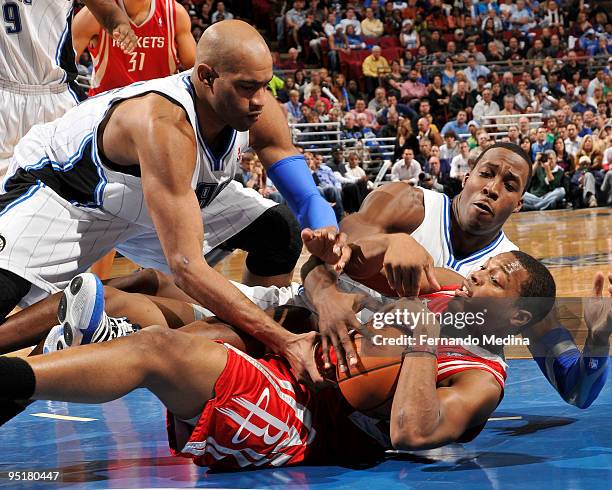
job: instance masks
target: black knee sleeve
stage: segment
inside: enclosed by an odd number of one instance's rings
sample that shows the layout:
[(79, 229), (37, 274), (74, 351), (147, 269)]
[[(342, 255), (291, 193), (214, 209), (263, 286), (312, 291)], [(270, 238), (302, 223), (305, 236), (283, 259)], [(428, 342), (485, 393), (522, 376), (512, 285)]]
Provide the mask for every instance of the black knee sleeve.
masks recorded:
[(6, 357), (2, 356), (0, 359), (0, 399), (7, 400), (19, 400), (31, 398), (34, 393), (35, 387), (35, 375), (30, 365), (23, 359), (16, 357)]
[(301, 231), (300, 225), (290, 209), (284, 205), (278, 205), (268, 209), (246, 228), (226, 242), (228, 246), (248, 251), (246, 266), (251, 273), (266, 277), (289, 273), (294, 269), (302, 249), (302, 243), (300, 235)]
[(31, 285), (30, 283), (21, 277), (7, 270), (0, 269), (0, 324), (2, 324), (7, 316), (27, 293), (29, 292)]

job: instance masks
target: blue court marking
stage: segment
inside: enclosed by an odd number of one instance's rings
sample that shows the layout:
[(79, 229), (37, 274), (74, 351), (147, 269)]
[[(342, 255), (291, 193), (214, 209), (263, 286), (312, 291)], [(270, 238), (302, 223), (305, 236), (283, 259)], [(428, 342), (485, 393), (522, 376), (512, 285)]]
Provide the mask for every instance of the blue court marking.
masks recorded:
[[(510, 366), (506, 396), (493, 417), (522, 417), (522, 419), (490, 422), (478, 438), (469, 444), (448, 446), (437, 450), (390, 459), (370, 468), (352, 469), (338, 466), (285, 468), (234, 473), (210, 473), (185, 459), (172, 457), (168, 452), (165, 433), (165, 413), (160, 403), (146, 391), (139, 390), (118, 401), (98, 406), (52, 402), (36, 402), (26, 411), (0, 429), (0, 487), (18, 487), (6, 478), (4, 472), (20, 470), (53, 470), (62, 472), (62, 482), (21, 485), (18, 488), (95, 488), (174, 487), (281, 488), (298, 485), (302, 488), (326, 489), (383, 488), (449, 488), (449, 482), (471, 490), (490, 489), (612, 489), (612, 384), (608, 384), (589, 410), (581, 410), (564, 403), (544, 379), (532, 360), (512, 360)], [(92, 422), (75, 422), (44, 419), (28, 415), (37, 411), (100, 419)]]

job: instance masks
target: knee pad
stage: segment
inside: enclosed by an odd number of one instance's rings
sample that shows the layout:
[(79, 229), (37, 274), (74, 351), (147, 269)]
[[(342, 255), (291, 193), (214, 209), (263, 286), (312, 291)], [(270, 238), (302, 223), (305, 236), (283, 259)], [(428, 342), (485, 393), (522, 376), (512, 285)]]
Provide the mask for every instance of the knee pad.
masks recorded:
[(265, 277), (273, 276), (288, 273), (294, 269), (296, 265), (302, 250), (301, 229), (299, 223), (291, 210), (285, 205), (278, 205), (268, 209), (250, 226), (248, 242), (245, 247), (241, 247), (249, 252), (246, 261), (247, 269), (254, 274)]

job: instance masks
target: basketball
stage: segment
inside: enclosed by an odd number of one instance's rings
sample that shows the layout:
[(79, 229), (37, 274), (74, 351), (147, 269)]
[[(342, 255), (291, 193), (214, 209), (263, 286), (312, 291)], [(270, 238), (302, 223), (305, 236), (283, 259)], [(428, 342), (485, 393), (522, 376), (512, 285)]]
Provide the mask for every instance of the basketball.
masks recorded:
[[(335, 366), (335, 370), (332, 374), (335, 378), (344, 398), (355, 409), (363, 413), (373, 416), (388, 416), (401, 366), (403, 348), (396, 346), (382, 346), (376, 345), (358, 332), (353, 338), (354, 346), (359, 358), (358, 365), (350, 368), (348, 372), (341, 372), (333, 349), (330, 353), (330, 359)], [(401, 332), (394, 328), (388, 327), (375, 333), (384, 337), (397, 337)], [(317, 362), (320, 372), (330, 377), (323, 369), (320, 354), (320, 348)]]

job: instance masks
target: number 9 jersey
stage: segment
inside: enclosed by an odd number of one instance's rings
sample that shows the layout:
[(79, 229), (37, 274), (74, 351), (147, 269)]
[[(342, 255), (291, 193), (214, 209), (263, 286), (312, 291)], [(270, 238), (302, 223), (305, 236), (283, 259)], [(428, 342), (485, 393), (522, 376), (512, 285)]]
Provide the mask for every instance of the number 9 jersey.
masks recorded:
[(27, 85), (40, 85), (61, 84), (73, 80), (77, 73), (70, 29), (72, 18), (73, 0), (0, 0), (2, 23), (0, 30), (0, 81), (9, 82)]
[[(118, 44), (104, 29), (100, 28), (95, 46), (89, 45), (89, 50), (94, 62), (94, 68), (89, 95), (95, 95), (108, 90), (129, 85), (135, 82), (165, 77), (176, 73), (178, 65), (176, 38), (176, 5), (175, 0), (152, 0), (149, 14), (141, 24), (137, 25), (130, 21), (132, 28), (138, 39), (138, 43), (132, 53), (128, 54), (123, 53)], [(125, 11), (124, 2), (118, 1), (119, 7)]]

